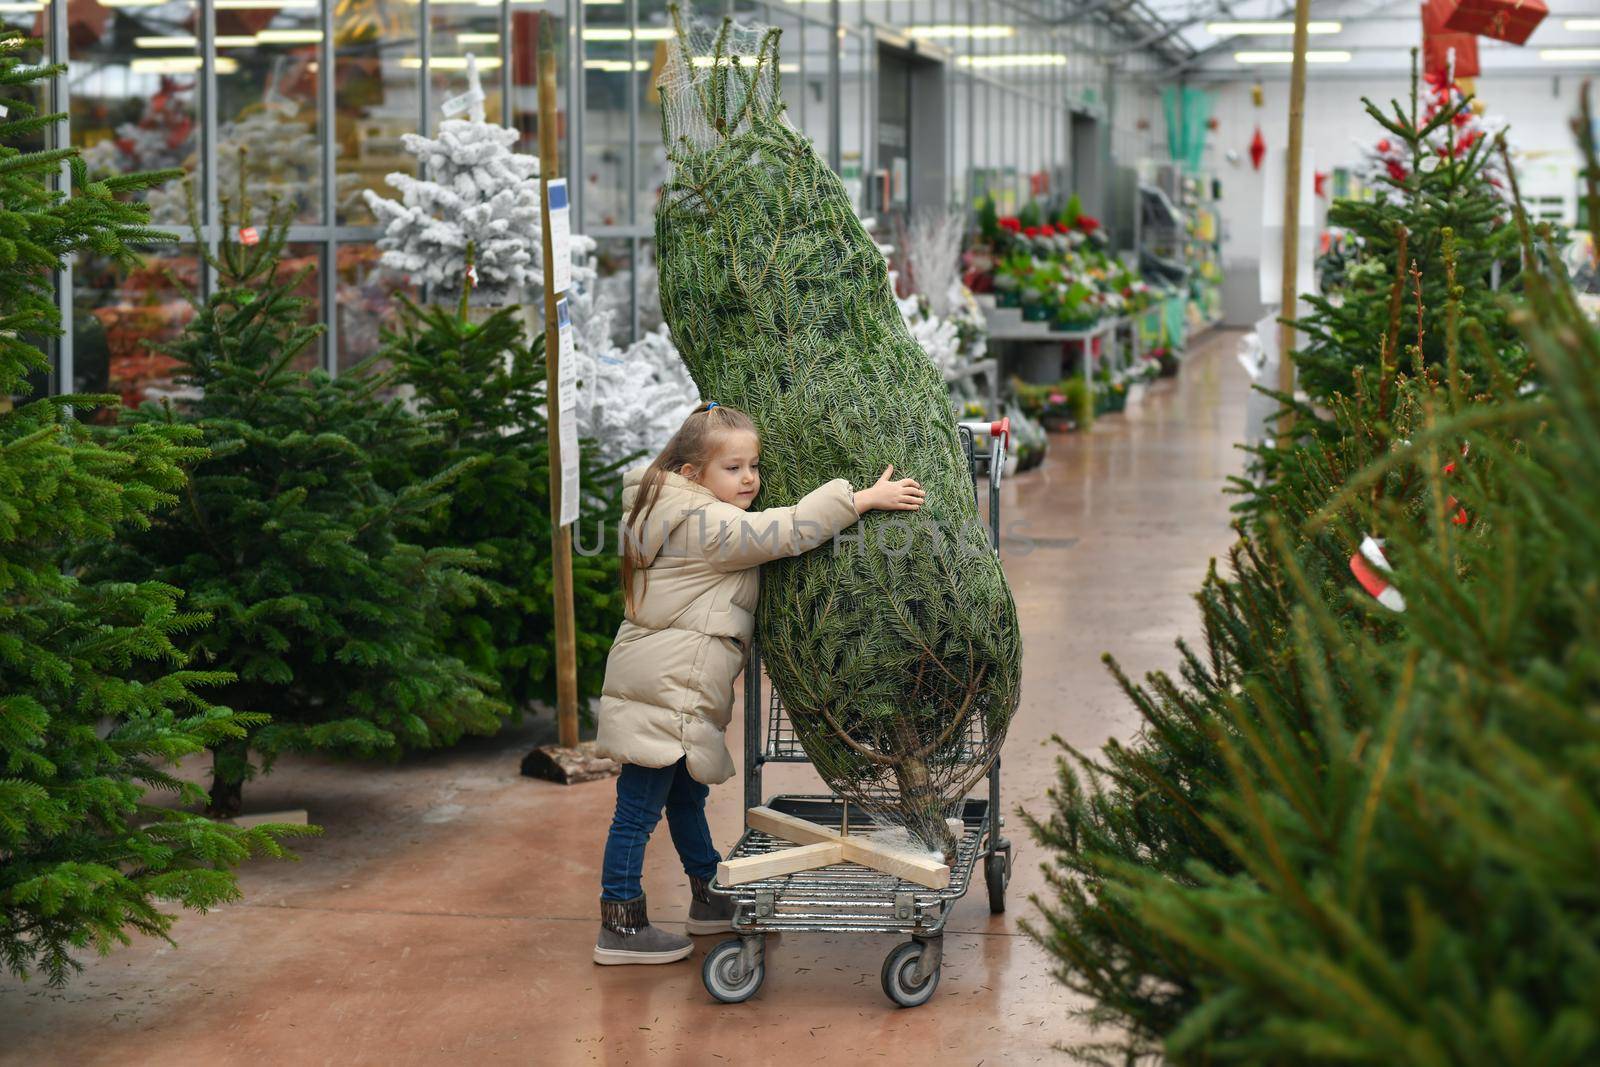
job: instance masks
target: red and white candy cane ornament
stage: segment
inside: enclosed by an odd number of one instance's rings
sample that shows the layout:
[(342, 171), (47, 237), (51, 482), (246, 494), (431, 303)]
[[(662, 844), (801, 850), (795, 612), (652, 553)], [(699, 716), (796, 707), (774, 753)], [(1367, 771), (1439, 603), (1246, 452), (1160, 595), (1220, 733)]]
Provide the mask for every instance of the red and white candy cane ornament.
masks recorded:
[(1363, 537), (1359, 551), (1351, 557), (1349, 565), (1359, 584), (1383, 606), (1398, 613), (1406, 611), (1403, 595), (1389, 583), (1393, 572), (1382, 549), (1383, 542), (1368, 535)]

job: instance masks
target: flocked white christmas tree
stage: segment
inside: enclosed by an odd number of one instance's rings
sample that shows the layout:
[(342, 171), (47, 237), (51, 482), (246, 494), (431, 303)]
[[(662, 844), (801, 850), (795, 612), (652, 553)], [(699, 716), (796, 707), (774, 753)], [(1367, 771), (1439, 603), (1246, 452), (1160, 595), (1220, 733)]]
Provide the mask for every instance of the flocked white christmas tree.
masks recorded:
[(467, 55), (468, 92), (444, 103), (448, 114), (465, 104), (466, 119), (444, 119), (435, 138), (410, 133), (402, 138), (405, 148), (419, 158), (425, 177), (391, 172), (385, 182), (401, 193), (400, 201), (385, 199), (369, 189), (364, 196), (385, 234), (378, 241), (382, 265), (434, 290), (439, 300), (458, 296), (467, 277), (467, 252), (471, 244), (475, 271), (472, 299), (480, 303), (514, 303), (523, 300), (530, 286), (542, 285), (537, 157), (513, 151), (520, 133), (486, 120), (483, 91), (474, 55)]
[(573, 235), (573, 289), (567, 294), (573, 329), (573, 353), (578, 379), (578, 435), (591, 440), (609, 463), (640, 453), (653, 459), (700, 401), (698, 392), (665, 326), (648, 332), (624, 349), (613, 343), (613, 328), (628, 298), (624, 289), (602, 284), (595, 266), (595, 242), (586, 236)]

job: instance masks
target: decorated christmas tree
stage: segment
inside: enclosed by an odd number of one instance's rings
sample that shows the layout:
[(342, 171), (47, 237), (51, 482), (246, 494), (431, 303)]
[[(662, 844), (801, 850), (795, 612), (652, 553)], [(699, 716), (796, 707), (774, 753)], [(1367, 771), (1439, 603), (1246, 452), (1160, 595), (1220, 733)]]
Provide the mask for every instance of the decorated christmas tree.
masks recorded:
[[(302, 357), (319, 339), (322, 327), (307, 324), (307, 302), (295, 293), (302, 279), (282, 269), (287, 230), (282, 213), (258, 227), (243, 189), (224, 208), (223, 238), (211, 259), (215, 283), (210, 295), (188, 294), (196, 312), (182, 335), (166, 347), (200, 395), (185, 405), (148, 403), (124, 416), (122, 431), (127, 441), (180, 429), (210, 451), (189, 464), (184, 507), (161, 514), (144, 533), (108, 547), (93, 559), (93, 573), (109, 578), (154, 580), (190, 590), (193, 606), (212, 612), (213, 625), (185, 635), (179, 647), (236, 676), (218, 691), (232, 708), (271, 716), (271, 723), (253, 722), (248, 735), (213, 744), (212, 811), (237, 814), (244, 781), (282, 752), (312, 750), (360, 756), (393, 756), (404, 749), (450, 743), (465, 733), (493, 731), (507, 709), (487, 693), (495, 683), (443, 649), (437, 633), (446, 611), (483, 593), (483, 583), (471, 573), (484, 563), (467, 548), (421, 546), (415, 538), (445, 501), (457, 466), (418, 483), (387, 484), (380, 476), (396, 456), (415, 451), (442, 431), (430, 421), (410, 415), (399, 401), (379, 399), (388, 382), (378, 376), (301, 371)], [(240, 233), (255, 233), (256, 244), (242, 243)]]
[[(77, 573), (65, 558), (69, 547), (124, 536), (177, 503), (185, 482), (182, 467), (202, 454), (193, 430), (167, 426), (106, 442), (73, 413), (116, 402), (116, 396), (75, 395), (26, 399), (28, 375), (48, 366), (37, 341), (61, 333), (52, 275), (72, 256), (93, 251), (132, 265), (136, 248), (160, 241), (136, 195), (173, 174), (97, 175), (94, 181), (74, 149), (24, 153), (13, 147), (66, 120), (65, 114), (38, 115), (28, 100), (40, 84), (65, 68), (24, 65), (17, 31), (0, 30), (0, 81), (28, 91), (8, 96), (0, 134), (0, 264), (0, 436), (0, 963), (19, 978), (37, 971), (59, 985), (78, 967), (72, 953), (89, 947), (104, 952), (136, 933), (165, 938), (174, 921), (163, 903), (203, 910), (239, 896), (231, 867), (253, 854), (280, 854), (276, 840), (287, 828), (238, 829), (147, 800), (152, 789), (193, 803), (204, 795), (172, 770), (174, 761), (243, 735), (262, 718), (212, 702), (230, 677), (180, 646), (208, 619), (179, 588), (148, 574), (114, 582)], [(70, 167), (71, 193), (51, 190), (64, 162)]]
[[(1262, 488), (1256, 521), (1200, 593), (1204, 647), (1183, 649), (1181, 672), (1123, 684), (1146, 723), (1140, 737), (1064, 761), (1048, 810), (1028, 821), (1052, 855), (1042, 921), (1029, 927), (1056, 958), (1058, 977), (1093, 1000), (1089, 1015), (1113, 1036), (1077, 1052), (1087, 1062), (1205, 1064), (1589, 1064), (1600, 1058), (1600, 1028), (1594, 1026), (1600, 920), (1593, 857), (1600, 848), (1600, 774), (1592, 712), (1600, 671), (1589, 652), (1600, 629), (1600, 490), (1591, 472), (1600, 442), (1600, 336), (1562, 278), (1542, 273), (1531, 230), (1519, 212), (1510, 228), (1526, 261), (1523, 300), (1511, 308), (1520, 343), (1498, 348), (1487, 331), (1461, 330), (1472, 295), (1454, 272), (1472, 255), (1445, 229), (1436, 279), (1408, 254), (1409, 233), (1399, 229), (1385, 309), (1352, 344), (1380, 349), (1376, 367), (1334, 400), (1326, 432), (1303, 437)], [(1530, 358), (1546, 389), (1523, 392), (1509, 367)], [(1426, 362), (1428, 322), (1441, 323), (1443, 359)], [(1472, 360), (1486, 372), (1481, 386), (1459, 371)]]
[[(1441, 76), (1431, 75), (1419, 84), (1414, 73), (1410, 107), (1393, 104), (1388, 112), (1366, 100), (1366, 111), (1383, 130), (1369, 161), (1380, 196), (1373, 200), (1339, 199), (1329, 209), (1328, 222), (1353, 234), (1360, 246), (1342, 289), (1332, 296), (1308, 295), (1311, 313), (1299, 324), (1307, 339), (1295, 355), (1301, 386), (1316, 403), (1354, 389), (1352, 374), (1359, 367), (1376, 374), (1379, 358), (1373, 326), (1385, 322), (1390, 280), (1395, 275), (1399, 230), (1407, 232), (1409, 259), (1420, 265), (1424, 283), (1422, 349), (1426, 363), (1443, 366), (1446, 354), (1444, 233), (1453, 232), (1456, 244), (1455, 277), (1464, 290), (1455, 329), (1481, 330), (1513, 374), (1520, 372), (1521, 362), (1513, 357), (1518, 344), (1494, 284), (1509, 287), (1520, 263), (1497, 152), (1501, 133), (1480, 123), (1468, 100)], [(1460, 347), (1461, 371), (1477, 388), (1486, 385), (1488, 369), (1479, 362), (1476, 347)]]
[(869, 485), (890, 465), (928, 490), (918, 522), (880, 512), (864, 517), (857, 542), (764, 566), (758, 625), (766, 665), (813, 763), (832, 787), (947, 857), (955, 847), (944, 818), (989, 769), (1017, 704), (1020, 642), (1012, 596), (976, 511), (970, 479), (940, 374), (905, 329), (880, 251), (857, 219), (845, 188), (783, 114), (776, 31), (760, 33), (724, 23), (717, 33), (679, 31), (661, 81), (664, 135), (674, 173), (663, 189), (656, 218), (663, 312), (703, 397), (747, 410), (762, 431), (763, 485), (756, 507), (791, 505), (831, 478)]
[(421, 177), (395, 172), (385, 181), (402, 194), (400, 201), (385, 199), (369, 189), (363, 194), (384, 234), (379, 240), (383, 266), (406, 276), (411, 282), (435, 288), (438, 299), (450, 303), (469, 285), (467, 255), (471, 246), (476, 277), (470, 284), (474, 303), (494, 304), (520, 303), (530, 286), (542, 285), (538, 159), (514, 151), (519, 132), (487, 121), (475, 57), (468, 55), (468, 88), (464, 96), (445, 101), (447, 110), (466, 109), (467, 119), (444, 118), (435, 137), (407, 133), (402, 139), (406, 149), (417, 156), (423, 172)]

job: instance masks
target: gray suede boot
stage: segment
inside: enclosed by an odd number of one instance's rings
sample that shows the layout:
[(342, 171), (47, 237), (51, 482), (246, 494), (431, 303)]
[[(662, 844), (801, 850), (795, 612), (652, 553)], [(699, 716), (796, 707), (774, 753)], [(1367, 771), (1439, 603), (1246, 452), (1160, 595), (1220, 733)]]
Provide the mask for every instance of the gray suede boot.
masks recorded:
[(735, 905), (731, 897), (710, 892), (708, 881), (690, 876), (692, 899), (686, 925), (687, 934), (695, 935), (718, 934), (732, 931)]
[(661, 964), (679, 961), (690, 955), (695, 944), (688, 938), (670, 933), (650, 925), (646, 910), (646, 897), (642, 894), (636, 898), (622, 902), (601, 900), (601, 927), (593, 955), (594, 963), (605, 965), (634, 964)]

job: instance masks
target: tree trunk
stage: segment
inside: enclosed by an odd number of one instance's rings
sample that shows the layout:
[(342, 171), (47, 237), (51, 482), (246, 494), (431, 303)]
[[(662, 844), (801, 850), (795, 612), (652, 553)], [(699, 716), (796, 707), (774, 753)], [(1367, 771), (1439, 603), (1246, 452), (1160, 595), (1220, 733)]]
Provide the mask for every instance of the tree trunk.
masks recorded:
[(248, 743), (243, 741), (229, 741), (212, 748), (213, 770), (206, 815), (215, 818), (233, 818), (240, 814), (242, 807), (242, 786), (248, 764)]
[(908, 831), (931, 850), (941, 853), (946, 863), (953, 863), (956, 855), (956, 842), (945, 820), (943, 798), (933, 784), (925, 761), (914, 756), (906, 756), (895, 764), (895, 774), (900, 790), (900, 814)]

